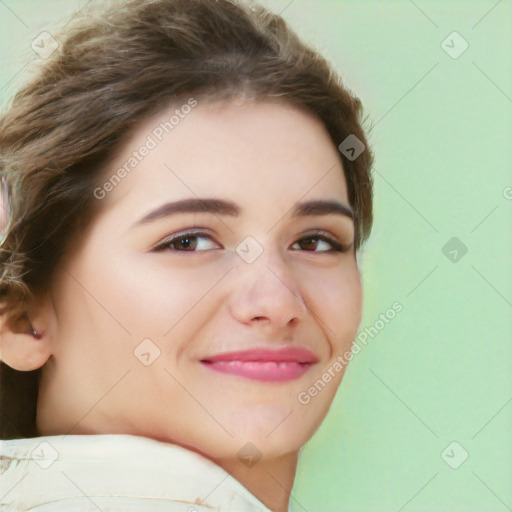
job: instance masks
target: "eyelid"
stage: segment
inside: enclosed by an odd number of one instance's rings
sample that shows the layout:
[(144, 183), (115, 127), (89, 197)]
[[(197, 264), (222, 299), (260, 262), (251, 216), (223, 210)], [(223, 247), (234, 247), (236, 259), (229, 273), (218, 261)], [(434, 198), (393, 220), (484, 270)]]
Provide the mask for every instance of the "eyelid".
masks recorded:
[(321, 253), (329, 253), (336, 252), (341, 253), (348, 252), (353, 248), (353, 243), (346, 244), (341, 242), (338, 237), (322, 229), (319, 229), (306, 232), (291, 245), (293, 245), (303, 240), (310, 238), (316, 238), (322, 241), (329, 243), (332, 247), (332, 249), (327, 251), (304, 251), (302, 252)]
[[(210, 239), (214, 243), (222, 248), (223, 248), (221, 244), (215, 240), (214, 236), (210, 233), (201, 228), (186, 228), (179, 231), (168, 235), (163, 238), (152, 247), (151, 251), (162, 251), (166, 250), (166, 246), (175, 241), (186, 237), (187, 235), (197, 237), (202, 237)], [(207, 250), (199, 251), (178, 251), (176, 250), (172, 252), (207, 252), (212, 249)]]
[[(309, 230), (294, 240), (292, 246), (299, 242), (309, 238), (317, 238), (330, 244), (333, 249), (326, 251), (302, 251), (298, 249), (292, 249), (296, 251), (315, 253), (331, 253), (336, 252), (341, 253), (348, 252), (353, 248), (353, 243), (345, 244), (340, 241), (338, 236), (334, 235), (327, 231), (320, 229), (315, 230)], [(168, 235), (163, 238), (152, 247), (151, 251), (165, 251), (167, 247), (171, 243), (187, 236), (202, 237), (209, 239), (220, 248), (225, 248), (215, 238), (213, 235), (203, 228), (186, 228)], [(209, 249), (197, 251), (186, 251), (172, 250), (172, 252), (207, 252), (215, 249)]]

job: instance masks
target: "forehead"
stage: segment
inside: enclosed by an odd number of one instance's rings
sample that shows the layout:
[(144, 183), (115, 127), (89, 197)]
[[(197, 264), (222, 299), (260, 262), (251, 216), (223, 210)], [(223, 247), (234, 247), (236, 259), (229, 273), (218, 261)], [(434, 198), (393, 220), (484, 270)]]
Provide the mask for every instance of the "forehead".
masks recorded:
[(175, 106), (166, 109), (143, 122), (125, 143), (104, 175), (105, 183), (112, 182), (105, 201), (137, 216), (165, 201), (194, 197), (224, 197), (248, 208), (274, 203), (277, 209), (284, 210), (300, 199), (335, 199), (348, 203), (346, 186), (341, 158), (324, 125), (313, 115), (296, 107), (272, 101), (215, 103), (199, 100), (193, 108), (181, 109)]

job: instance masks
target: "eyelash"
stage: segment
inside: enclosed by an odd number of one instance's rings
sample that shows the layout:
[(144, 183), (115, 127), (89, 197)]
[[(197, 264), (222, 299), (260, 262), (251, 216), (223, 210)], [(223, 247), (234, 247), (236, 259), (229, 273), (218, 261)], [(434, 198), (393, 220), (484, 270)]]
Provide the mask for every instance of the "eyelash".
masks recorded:
[[(172, 235), (161, 242), (154, 247), (153, 251), (157, 252), (169, 250), (175, 252), (207, 252), (212, 249), (200, 251), (190, 250), (192, 251), (182, 250), (170, 249), (170, 245), (174, 244), (184, 239), (207, 238), (212, 240), (212, 236), (204, 232), (187, 231)], [(318, 253), (334, 253), (332, 252), (344, 253), (350, 251), (352, 245), (347, 246), (340, 243), (321, 232), (315, 232), (307, 235), (297, 240), (294, 244), (308, 240), (314, 240), (323, 241), (331, 245), (332, 249), (324, 251), (305, 251), (303, 252)]]

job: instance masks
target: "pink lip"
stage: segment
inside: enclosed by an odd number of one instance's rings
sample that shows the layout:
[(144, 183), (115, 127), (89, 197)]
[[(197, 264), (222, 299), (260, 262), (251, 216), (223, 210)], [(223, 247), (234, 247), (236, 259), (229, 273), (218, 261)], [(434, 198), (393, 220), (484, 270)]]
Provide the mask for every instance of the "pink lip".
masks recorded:
[(306, 349), (289, 347), (281, 350), (258, 349), (220, 354), (201, 360), (203, 365), (217, 372), (226, 373), (260, 381), (285, 381), (299, 378), (314, 364), (318, 361), (317, 357), (310, 351)]

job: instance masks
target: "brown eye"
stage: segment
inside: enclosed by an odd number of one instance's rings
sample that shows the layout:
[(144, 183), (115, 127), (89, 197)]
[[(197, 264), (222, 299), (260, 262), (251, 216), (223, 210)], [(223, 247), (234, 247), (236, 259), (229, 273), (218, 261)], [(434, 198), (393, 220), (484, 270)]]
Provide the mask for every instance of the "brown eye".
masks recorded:
[(165, 251), (188, 252), (202, 252), (220, 248), (219, 244), (213, 241), (211, 237), (204, 233), (191, 232), (187, 233), (180, 233), (172, 236), (165, 239), (154, 248), (155, 251)]
[(310, 235), (302, 238), (293, 244), (293, 248), (297, 250), (298, 245), (299, 249), (308, 252), (346, 252), (349, 248), (344, 247), (343, 245), (329, 237), (321, 234), (314, 235)]
[(181, 237), (175, 240), (171, 243), (167, 244), (169, 248), (172, 246), (175, 250), (194, 251), (197, 247), (197, 236), (184, 236), (186, 237)]
[(300, 244), (302, 249), (308, 251), (316, 251), (316, 247), (318, 246), (318, 242), (319, 242), (318, 238), (312, 237), (308, 237), (310, 238), (305, 238), (298, 242)]

